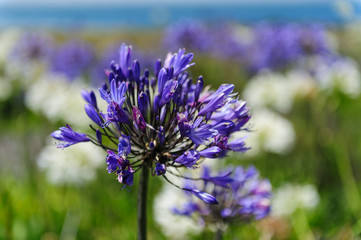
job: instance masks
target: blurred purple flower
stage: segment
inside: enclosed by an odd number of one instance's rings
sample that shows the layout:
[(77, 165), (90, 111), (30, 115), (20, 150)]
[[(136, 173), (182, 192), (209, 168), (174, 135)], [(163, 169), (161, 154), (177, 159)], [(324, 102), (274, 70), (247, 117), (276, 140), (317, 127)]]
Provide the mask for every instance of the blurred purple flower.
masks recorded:
[(56, 50), (56, 54), (54, 54), (51, 63), (51, 71), (58, 73), (61, 73), (65, 75), (71, 80), (77, 77), (84, 77), (88, 75), (90, 70), (94, 64), (95, 59), (95, 55), (93, 47), (91, 44), (78, 40), (74, 40), (67, 42), (61, 46)]
[(209, 40), (211, 33), (203, 23), (199, 21), (192, 19), (183, 19), (168, 26), (163, 33), (163, 45), (168, 49), (174, 51), (180, 48), (185, 48), (191, 51), (200, 52), (204, 52), (209, 50), (211, 46), (211, 42)]
[[(270, 209), (271, 185), (267, 179), (260, 179), (259, 174), (256, 168), (252, 167), (247, 168), (237, 167), (233, 170), (227, 169), (220, 171), (218, 175), (214, 176), (210, 176), (210, 169), (204, 166), (202, 175), (203, 181), (203, 187), (200, 191), (205, 191), (210, 184), (215, 185), (211, 187), (213, 197), (214, 195), (220, 204), (214, 205), (205, 204), (191, 197), (191, 195), (187, 195), (188, 201), (180, 208), (173, 208), (173, 213), (190, 217), (195, 216), (199, 218), (200, 222), (204, 222), (208, 224), (230, 224), (245, 223), (254, 220), (259, 220), (269, 215)], [(186, 182), (186, 186), (189, 188), (191, 184)]]
[(18, 40), (14, 48), (11, 53), (11, 58), (18, 60), (25, 63), (29, 61), (39, 61), (47, 64), (52, 55), (54, 50), (54, 43), (52, 38), (48, 35), (44, 33), (38, 32), (24, 32)]

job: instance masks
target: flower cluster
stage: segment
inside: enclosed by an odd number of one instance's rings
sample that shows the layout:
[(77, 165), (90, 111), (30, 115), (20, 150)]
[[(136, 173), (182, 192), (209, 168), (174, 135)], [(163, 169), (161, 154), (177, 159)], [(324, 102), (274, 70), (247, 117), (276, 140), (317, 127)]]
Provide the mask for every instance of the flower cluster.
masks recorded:
[[(191, 217), (195, 216), (202, 225), (207, 224), (213, 224), (219, 227), (227, 224), (243, 222), (247, 222), (251, 220), (258, 220), (267, 216), (270, 211), (271, 186), (268, 180), (259, 178), (259, 173), (255, 167), (248, 167), (247, 169), (240, 167), (233, 169), (225, 169), (221, 171), (215, 176), (210, 176), (210, 169), (204, 166), (202, 177), (204, 190), (212, 188), (212, 195), (216, 197), (219, 202), (219, 205), (208, 205), (195, 200), (190, 195), (188, 201), (180, 208), (173, 207), (173, 213), (180, 215)], [(188, 182), (186, 185), (192, 184)]]
[(235, 60), (243, 64), (252, 75), (263, 69), (283, 70), (291, 65), (297, 64), (300, 58), (305, 58), (314, 56), (318, 56), (325, 59), (332, 58), (335, 54), (334, 47), (325, 27), (318, 24), (304, 25), (291, 23), (285, 24), (279, 24), (263, 22), (252, 25), (249, 27), (243, 27), (239, 25), (221, 24), (210, 27), (197, 21), (186, 20), (177, 22), (167, 28), (164, 32), (163, 41), (168, 47), (173, 48), (180, 46), (190, 48), (196, 51), (207, 53), (219, 58), (223, 58)]
[(45, 33), (29, 32), (25, 32), (16, 42), (16, 44), (12, 50), (11, 56), (12, 60), (16, 59), (21, 61), (25, 63), (32, 61), (48, 62), (53, 53), (53, 47), (54, 43), (52, 38)]
[[(53, 137), (60, 141), (59, 147), (67, 147), (76, 143), (90, 141), (107, 151), (106, 163), (108, 172), (116, 174), (119, 182), (125, 185), (132, 186), (134, 173), (144, 167), (151, 169), (152, 175), (162, 176), (167, 180), (165, 174), (169, 168), (178, 168), (185, 167), (191, 169), (196, 169), (203, 158), (219, 158), (225, 156), (228, 151), (242, 152), (247, 150), (243, 138), (229, 141), (230, 134), (244, 130), (244, 126), (250, 118), (249, 112), (245, 102), (239, 100), (233, 90), (234, 86), (230, 84), (223, 84), (215, 91), (211, 91), (207, 88), (203, 89), (204, 82), (201, 75), (194, 84), (192, 79), (186, 71), (192, 64), (193, 54), (180, 50), (175, 54), (168, 54), (163, 64), (159, 58), (155, 63), (153, 74), (147, 69), (141, 71), (140, 63), (136, 60), (132, 61), (132, 47), (123, 44), (120, 49), (120, 60), (119, 64), (112, 62), (109, 70), (106, 71), (109, 81), (99, 89), (100, 97), (108, 103), (106, 111), (99, 110), (95, 92), (82, 91), (82, 96), (87, 103), (84, 111), (97, 126), (90, 126), (94, 130), (95, 136), (88, 135), (76, 132), (69, 126), (61, 128), (53, 133)], [(182, 188), (204, 201), (210, 203), (217, 203), (216, 199), (209, 194), (190, 188)]]
[(67, 76), (71, 80), (77, 77), (80, 77), (85, 74), (89, 72), (95, 61), (95, 55), (94, 50), (92, 45), (82, 41), (78, 40), (73, 40), (65, 43), (56, 50), (56, 54), (54, 56), (51, 60), (51, 65), (50, 67), (52, 72), (58, 73), (62, 73)]

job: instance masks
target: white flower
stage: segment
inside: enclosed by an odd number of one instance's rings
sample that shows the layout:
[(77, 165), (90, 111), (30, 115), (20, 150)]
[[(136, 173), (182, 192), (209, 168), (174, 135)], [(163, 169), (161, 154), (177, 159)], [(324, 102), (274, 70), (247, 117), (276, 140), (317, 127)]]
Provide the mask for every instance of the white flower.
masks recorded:
[(4, 100), (8, 98), (11, 94), (13, 90), (13, 82), (12, 82), (14, 77), (7, 73), (6, 69), (7, 64), (9, 64), (8, 60), (14, 45), (20, 35), (20, 33), (19, 29), (15, 29), (11, 28), (3, 31), (0, 35), (0, 100)]
[(85, 113), (84, 108), (85, 101), (81, 98), (81, 89), (88, 89), (88, 86), (82, 83), (82, 81), (78, 79), (72, 82), (71, 82), (62, 75), (52, 74), (48, 74), (43, 76), (36, 82), (30, 85), (25, 95), (25, 103), (30, 109), (44, 115), (52, 121), (57, 121), (62, 120), (71, 125), (82, 126), (86, 126), (92, 122)]
[(292, 71), (284, 75), (279, 73), (263, 71), (249, 81), (243, 93), (243, 97), (252, 108), (255, 109), (269, 107), (283, 113), (288, 113), (292, 108), (295, 97), (301, 97), (307, 95), (314, 87), (314, 83), (310, 75), (302, 71)]
[(314, 78), (312, 78), (310, 74), (309, 75), (306, 71), (300, 70), (295, 70), (288, 72), (286, 75), (288, 88), (292, 95), (293, 100), (296, 98), (301, 98), (306, 96), (314, 90), (317, 86), (317, 85)]
[(173, 239), (188, 239), (188, 234), (197, 234), (201, 232), (202, 228), (192, 219), (188, 217), (180, 216), (172, 213), (172, 209), (175, 207), (182, 207), (182, 205), (186, 203), (187, 199), (185, 196), (183, 191), (167, 183), (165, 183), (160, 193), (155, 197), (153, 210), (154, 214), (155, 221), (159, 224), (163, 232), (168, 238)]
[(307, 210), (310, 209), (314, 209), (317, 205), (319, 201), (319, 195), (315, 186), (310, 184), (302, 185), (286, 184), (280, 188), (275, 191), (274, 192), (272, 200), (272, 210), (271, 214), (275, 216), (290, 215), (299, 208)]
[(8, 59), (11, 52), (21, 33), (22, 32), (18, 29), (14, 28), (10, 28), (1, 32), (0, 37), (0, 65), (5, 64)]
[[(280, 154), (285, 154), (291, 150), (295, 142), (295, 133), (292, 125), (289, 121), (278, 114), (274, 112), (267, 109), (261, 109), (253, 112), (252, 117), (250, 121), (250, 127), (253, 132), (251, 132), (246, 140), (247, 145), (252, 148), (246, 152), (246, 155), (250, 155), (250, 156), (259, 154), (262, 151), (270, 152)], [(244, 137), (241, 135), (237, 135), (233, 134), (230, 141), (235, 138)]]
[(356, 63), (352, 59), (344, 58), (336, 61), (331, 64), (328, 64), (320, 62), (316, 69), (315, 76), (319, 83), (319, 87), (327, 92), (331, 92), (335, 89), (337, 89), (350, 97), (355, 98), (360, 94), (361, 89), (361, 85), (360, 80), (361, 76)]
[(96, 176), (96, 170), (101, 166), (105, 167), (105, 153), (102, 149), (93, 147), (92, 143), (87, 143), (75, 144), (70, 148), (58, 149), (52, 139), (49, 144), (43, 148), (37, 158), (37, 163), (40, 169), (46, 172), (46, 176), (49, 182), (57, 185), (66, 184), (81, 184), (94, 179)]

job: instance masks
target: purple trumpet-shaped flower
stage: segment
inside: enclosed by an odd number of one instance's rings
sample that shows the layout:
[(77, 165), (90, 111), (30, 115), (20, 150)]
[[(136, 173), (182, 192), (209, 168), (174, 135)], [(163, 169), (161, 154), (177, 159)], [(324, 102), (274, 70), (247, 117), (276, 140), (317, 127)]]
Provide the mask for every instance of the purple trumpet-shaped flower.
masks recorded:
[(131, 56), (132, 48), (131, 46), (127, 46), (127, 45), (123, 43), (121, 46), (119, 51), (120, 55), (120, 67), (122, 72), (124, 76), (127, 76), (128, 72), (128, 69), (130, 65)]
[(85, 90), (82, 90), (81, 93), (82, 96), (85, 101), (91, 105), (97, 110), (98, 110), (97, 104), (97, 100), (94, 92), (92, 91), (89, 92)]
[(171, 80), (166, 82), (163, 90), (162, 93), (160, 101), (160, 107), (164, 106), (164, 105), (170, 101), (176, 90), (178, 86), (178, 81)]
[(183, 190), (188, 191), (198, 198), (202, 200), (204, 202), (208, 204), (218, 204), (218, 202), (216, 198), (210, 194), (209, 194), (205, 192), (200, 191), (196, 189), (185, 189)]
[(141, 112), (144, 118), (148, 117), (147, 116), (148, 104), (149, 99), (147, 94), (143, 92), (141, 92), (138, 97), (138, 103), (139, 109)]
[(158, 78), (158, 93), (161, 94), (163, 93), (163, 90), (165, 85), (167, 81), (171, 79), (173, 72), (173, 70), (172, 69), (162, 68), (159, 73)]
[(106, 162), (108, 166), (107, 169), (109, 173), (113, 173), (114, 172), (116, 173), (118, 177), (117, 178), (119, 182), (129, 186), (132, 186), (133, 182), (133, 175), (134, 171), (131, 167), (129, 161), (120, 152), (117, 154), (112, 151), (108, 150), (108, 155), (106, 159)]
[(89, 118), (93, 121), (99, 126), (102, 126), (103, 125), (101, 117), (100, 118), (99, 114), (93, 106), (89, 104), (86, 104), (85, 107), (85, 111)]
[(208, 148), (202, 151), (200, 151), (200, 155), (203, 157), (210, 158), (218, 158), (221, 153), (222, 153), (222, 148), (221, 150), (218, 146), (214, 146), (209, 148)]
[(183, 155), (179, 156), (176, 160), (175, 158), (175, 162), (179, 163), (187, 167), (188, 168), (194, 168), (198, 161), (200, 157), (200, 155), (197, 151), (193, 150), (189, 150), (191, 151), (186, 151)]
[[(96, 124), (90, 128), (94, 131), (94, 137), (72, 131), (70, 127), (58, 132), (53, 133), (53, 137), (65, 142), (62, 146), (66, 147), (82, 141), (90, 141), (108, 152), (106, 159), (108, 172), (116, 174), (119, 182), (130, 186), (133, 182), (133, 175), (140, 170), (148, 169), (152, 171), (152, 176), (161, 176), (167, 180), (167, 174), (173, 174), (172, 169), (185, 168), (194, 169), (206, 158), (222, 158), (230, 151), (240, 151), (246, 148), (243, 140), (228, 142), (229, 138), (236, 132), (243, 131), (250, 116), (244, 102), (237, 99), (236, 94), (232, 93), (234, 86), (230, 84), (223, 84), (216, 91), (212, 91), (207, 88), (203, 89), (204, 81), (202, 77), (198, 78), (197, 82), (193, 83), (190, 75), (185, 71), (192, 66), (193, 54), (180, 50), (174, 54), (169, 54), (162, 65), (162, 61), (157, 59), (153, 70), (144, 69), (141, 61), (134, 60), (132, 54), (132, 47), (125, 45), (121, 45), (118, 62), (112, 61), (109, 68), (105, 72), (107, 77), (106, 82), (99, 89), (100, 97), (107, 105), (106, 109), (100, 109), (93, 92), (82, 91), (82, 96), (87, 103), (85, 107), (86, 114)], [(216, 203), (214, 197), (202, 191), (187, 187), (187, 191), (206, 202)], [(206, 180), (210, 183), (226, 184), (227, 180), (211, 177)]]
[(130, 137), (125, 135), (121, 135), (123, 136), (119, 137), (118, 152), (118, 154), (123, 154), (127, 156), (131, 151), (131, 146)]
[(166, 165), (162, 163), (156, 163), (155, 171), (156, 175), (164, 175), (166, 172)]
[(146, 123), (143, 116), (142, 115), (142, 114), (138, 108), (134, 106), (133, 107), (133, 119), (138, 127), (143, 131), (146, 129)]
[(233, 172), (229, 169), (224, 170), (221, 172), (216, 176), (211, 176), (210, 172), (211, 172), (210, 168), (206, 166), (204, 166), (203, 169), (202, 179), (204, 180), (204, 184), (207, 185), (209, 181), (210, 182), (217, 186), (220, 186), (224, 188), (229, 188), (231, 182), (232, 183), (234, 180), (230, 176), (232, 173)]
[[(196, 197), (200, 198), (203, 202), (198, 201), (189, 195), (186, 196), (189, 200), (182, 208), (178, 209), (176, 208), (172, 210), (173, 213), (190, 217), (196, 216), (203, 222), (210, 224), (234, 224), (248, 222), (251, 220), (258, 220), (267, 216), (270, 211), (271, 186), (268, 180), (259, 178), (258, 172), (253, 166), (246, 169), (237, 166), (233, 171), (229, 169), (223, 170), (219, 173), (219, 176), (210, 176), (210, 168), (205, 168), (202, 177), (204, 181), (203, 187), (204, 189), (210, 184), (214, 185), (212, 194), (217, 197), (219, 204), (217, 205), (203, 204), (208, 199), (197, 196), (197, 193), (192, 192)], [(196, 191), (202, 191), (202, 187), (201, 189)]]
[(62, 142), (58, 144), (58, 147), (63, 148), (70, 146), (77, 143), (90, 141), (90, 139), (84, 133), (80, 133), (73, 131), (71, 127), (68, 125), (65, 126), (67, 127), (61, 127), (60, 130), (55, 131), (50, 135), (54, 138)]
[(190, 67), (194, 65), (195, 64), (190, 62), (193, 60), (193, 53), (191, 53), (185, 54), (185, 49), (180, 49), (177, 54), (168, 54), (167, 59), (166, 57), (164, 66), (167, 67), (171, 67), (171, 65), (174, 69), (174, 75), (177, 75), (184, 71)]

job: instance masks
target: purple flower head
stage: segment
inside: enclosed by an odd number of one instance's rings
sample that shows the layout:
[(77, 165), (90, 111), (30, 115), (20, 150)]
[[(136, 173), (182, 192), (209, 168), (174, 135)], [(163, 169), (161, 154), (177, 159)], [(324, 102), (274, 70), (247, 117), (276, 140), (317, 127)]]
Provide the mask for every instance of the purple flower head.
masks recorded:
[(292, 23), (286, 24), (265, 23), (256, 24), (253, 28), (254, 41), (249, 48), (250, 49), (246, 63), (250, 71), (255, 73), (263, 69), (284, 69), (293, 64), (297, 64), (300, 58), (312, 56), (319, 56), (326, 59), (335, 55), (333, 50), (327, 38), (326, 30), (320, 25), (316, 24), (306, 25), (304, 26)]
[(53, 41), (50, 36), (43, 33), (37, 32), (26, 32), (20, 37), (11, 53), (11, 58), (14, 59), (19, 60), (22, 62), (26, 63), (30, 61), (39, 61), (43, 63), (48, 63), (51, 57), (54, 50), (54, 45)]
[(177, 76), (179, 74), (195, 64), (190, 62), (193, 60), (193, 53), (191, 53), (185, 54), (185, 49), (179, 49), (178, 53), (176, 54), (168, 54), (165, 60), (164, 66), (168, 68), (171, 67), (175, 68), (174, 69), (174, 73), (173, 74)]
[(168, 26), (163, 34), (163, 42), (166, 47), (170, 49), (175, 50), (180, 47), (188, 49), (196, 52), (200, 52), (207, 51), (211, 47), (209, 39), (211, 33), (202, 22), (196, 20), (188, 19), (186, 20), (182, 20)]
[(233, 171), (229, 169), (223, 170), (220, 172), (218, 176), (211, 176), (209, 168), (205, 168), (201, 178), (204, 180), (203, 189), (212, 184), (214, 185), (212, 194), (216, 196), (219, 204), (217, 205), (203, 204), (207, 201), (207, 197), (198, 196), (196, 192), (192, 192), (196, 197), (200, 198), (203, 202), (197, 200), (188, 195), (187, 196), (189, 200), (183, 208), (179, 209), (173, 209), (172, 211), (177, 214), (190, 217), (196, 216), (208, 224), (219, 224), (223, 223), (228, 224), (234, 224), (248, 222), (252, 220), (258, 220), (267, 216), (270, 211), (271, 186), (268, 180), (259, 178), (258, 170), (253, 167), (246, 169), (237, 166)]
[(239, 36), (239, 31), (238, 27), (231, 24), (225, 23), (221, 23), (211, 28), (212, 35), (209, 36), (209, 40), (211, 48), (211, 54), (218, 58), (225, 59), (229, 59), (236, 60), (240, 62), (244, 62), (244, 58), (247, 54), (248, 46), (249, 44), (244, 40), (245, 38)]
[(95, 60), (95, 56), (93, 46), (85, 42), (78, 40), (74, 40), (65, 43), (56, 50), (56, 54), (54, 54), (51, 63), (51, 70), (57, 73), (61, 73), (67, 76), (71, 80), (75, 78), (87, 75), (94, 64)]
[[(236, 132), (243, 131), (246, 123), (250, 116), (243, 102), (239, 100), (233, 92), (234, 85), (230, 84), (223, 84), (216, 91), (212, 91), (207, 88), (203, 89), (204, 81), (202, 77), (196, 78), (198, 82), (192, 83), (192, 77), (185, 71), (192, 66), (193, 54), (181, 49), (177, 53), (168, 55), (164, 61), (156, 59), (154, 69), (144, 69), (142, 62), (133, 60), (133, 48), (124, 44), (120, 48), (118, 62), (112, 61), (106, 72), (105, 84), (99, 90), (101, 98), (107, 105), (106, 109), (101, 109), (96, 101), (94, 93), (82, 91), (82, 96), (87, 103), (85, 107), (86, 113), (97, 126), (91, 126), (95, 136), (89, 137), (77, 134), (76, 141), (89, 141), (109, 152), (106, 159), (108, 172), (116, 174), (119, 182), (130, 186), (133, 182), (133, 175), (141, 169), (147, 168), (152, 171), (152, 176), (161, 176), (167, 180), (167, 174), (172, 174), (174, 169), (184, 168), (195, 169), (206, 158), (222, 158), (230, 151), (238, 151), (244, 146), (242, 142), (233, 142), (229, 143), (228, 138)], [(203, 191), (187, 187), (187, 192), (209, 203), (216, 203), (214, 197)], [(225, 185), (228, 177), (216, 178), (212, 176), (206, 181), (220, 185)]]
[(67, 127), (61, 127), (60, 130), (55, 131), (50, 135), (57, 140), (61, 141), (58, 145), (59, 148), (64, 148), (72, 145), (77, 143), (90, 141), (90, 139), (85, 135), (87, 134), (80, 133), (73, 131), (71, 127), (68, 125), (65, 126)]

